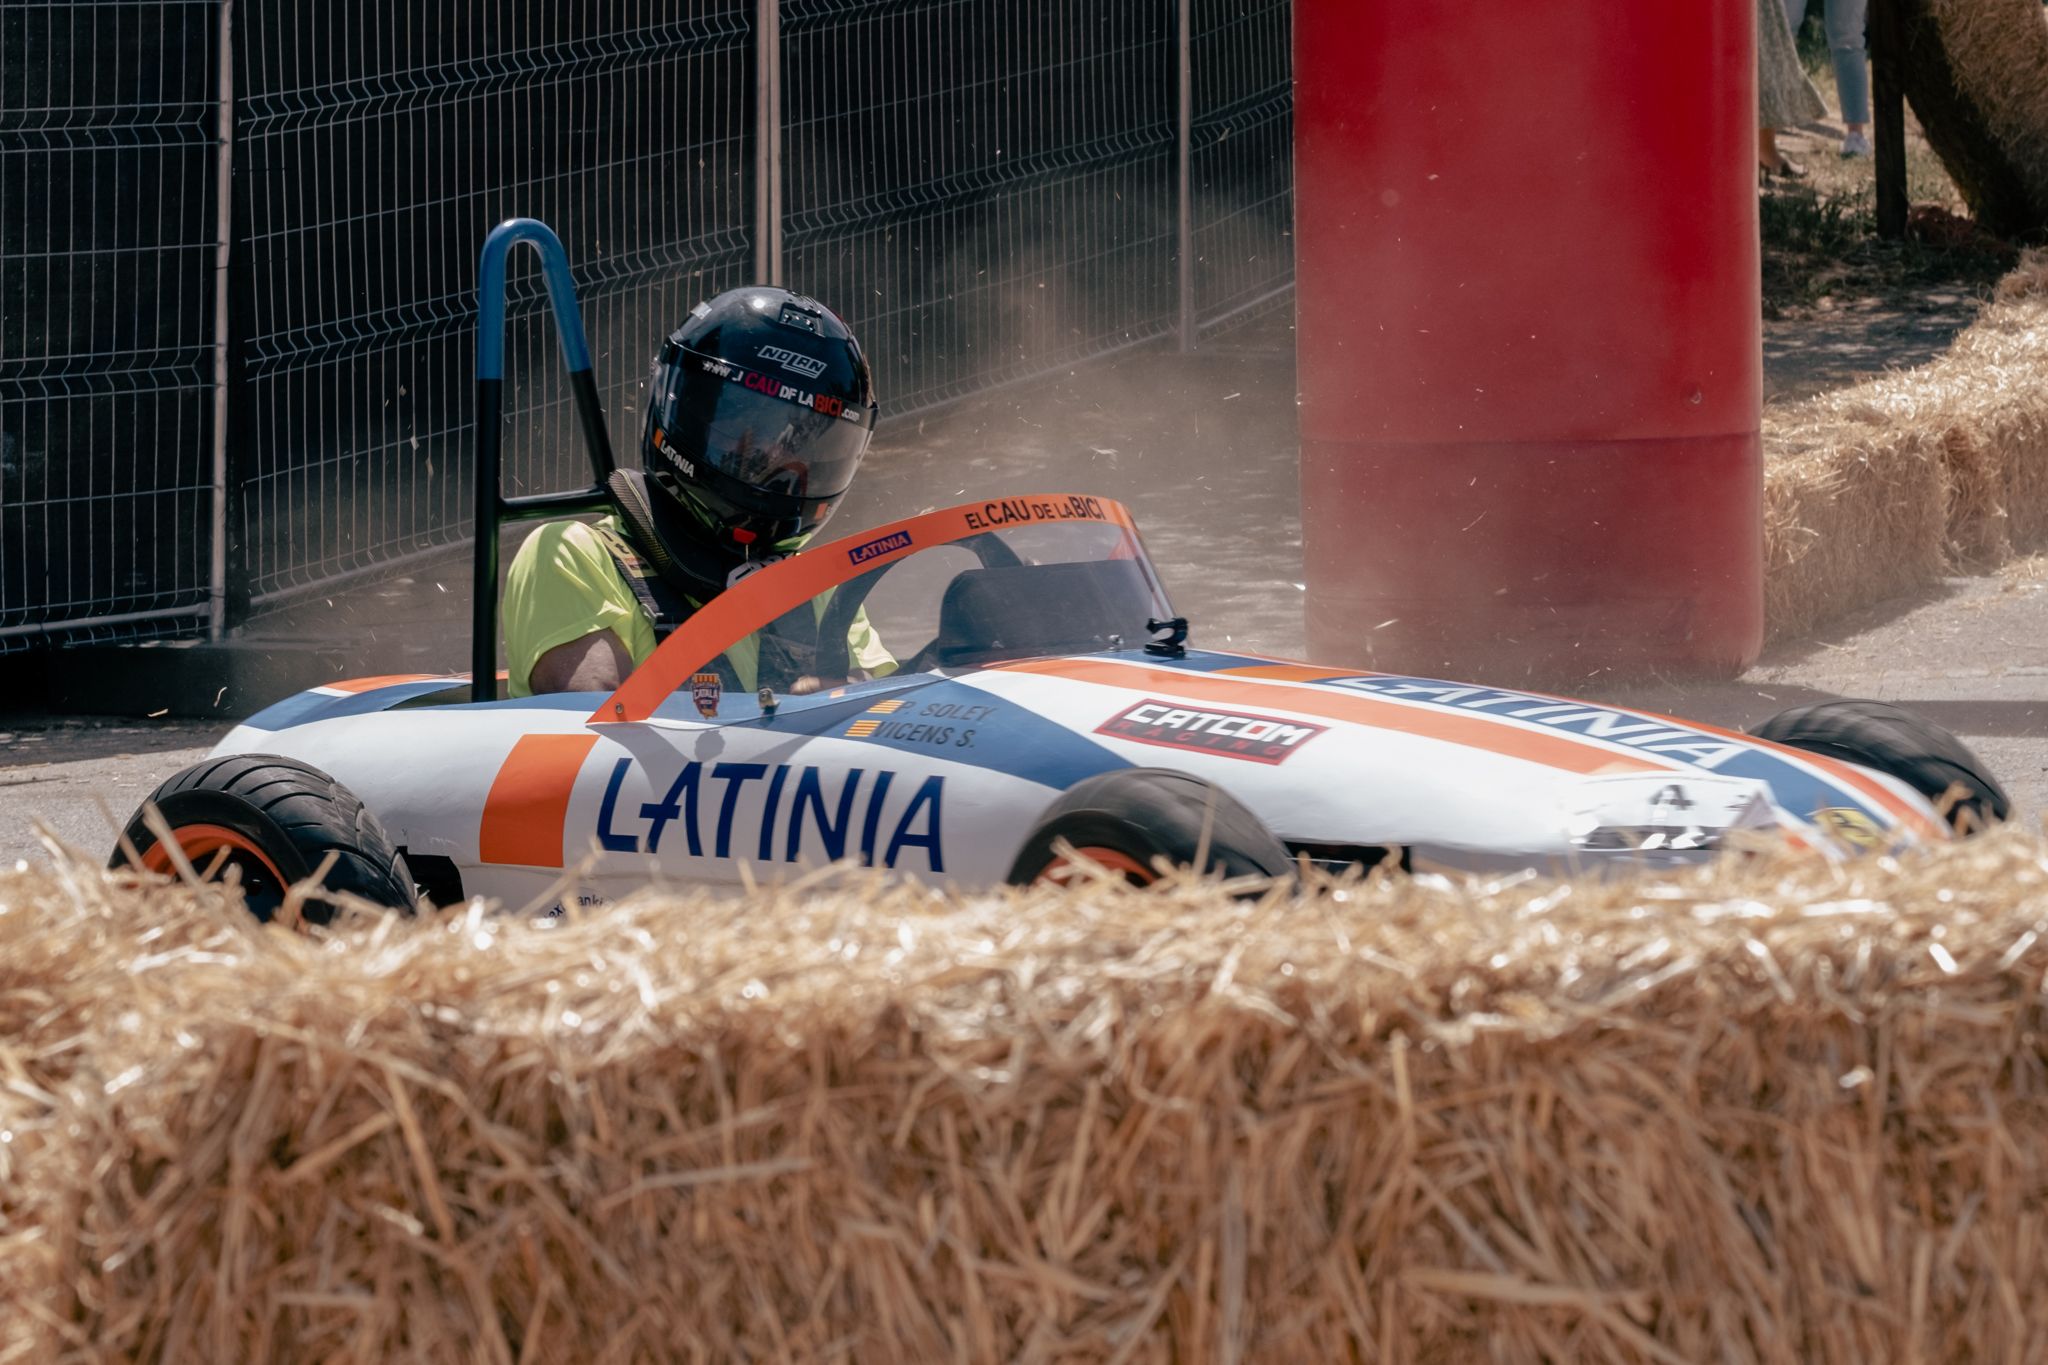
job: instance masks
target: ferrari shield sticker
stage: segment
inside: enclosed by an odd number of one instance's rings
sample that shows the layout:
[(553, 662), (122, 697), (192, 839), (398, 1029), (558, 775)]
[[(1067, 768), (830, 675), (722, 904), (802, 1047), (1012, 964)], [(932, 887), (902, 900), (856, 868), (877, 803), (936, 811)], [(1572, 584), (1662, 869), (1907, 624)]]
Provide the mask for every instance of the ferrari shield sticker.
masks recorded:
[(691, 675), (691, 692), (693, 701), (700, 714), (707, 719), (717, 717), (722, 689), (720, 677), (716, 672), (701, 672)]
[(1148, 699), (1121, 712), (1097, 728), (1096, 733), (1144, 743), (1278, 765), (1328, 727), (1305, 722), (1242, 712), (1191, 708), (1155, 699)]
[(1885, 831), (1863, 811), (1840, 807), (1833, 807), (1816, 810), (1812, 821), (1817, 827), (1851, 847), (1868, 850), (1877, 850), (1888, 846)]

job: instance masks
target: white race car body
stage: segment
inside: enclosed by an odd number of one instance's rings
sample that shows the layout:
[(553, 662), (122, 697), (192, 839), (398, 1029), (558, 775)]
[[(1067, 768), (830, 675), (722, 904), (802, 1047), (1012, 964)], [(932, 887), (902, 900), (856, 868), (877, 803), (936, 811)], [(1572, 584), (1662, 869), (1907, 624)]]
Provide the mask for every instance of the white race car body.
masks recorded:
[[(711, 651), (809, 596), (879, 572), (874, 561), (987, 534), (990, 503), (901, 522), (762, 571), (719, 599), (730, 614), (687, 642), (681, 630), (614, 696), (567, 694), (472, 704), (454, 700), (461, 678), (374, 679), (316, 689), (280, 703), (233, 730), (215, 752), (283, 753), (325, 769), (357, 794), (406, 853), (452, 863), (465, 893), (545, 904), (572, 874), (581, 893), (610, 898), (655, 881), (742, 885), (845, 859), (970, 888), (1001, 883), (1040, 814), (1068, 786), (1119, 767), (1174, 768), (1232, 793), (1284, 841), (1326, 861), (1367, 860), (1383, 849), (1415, 866), (1559, 870), (1708, 858), (1732, 829), (1770, 830), (1828, 853), (1949, 837), (1934, 809), (1901, 782), (1856, 766), (1670, 718), (1528, 693), (1217, 653), (1114, 645), (1094, 652), (927, 668), (760, 704), (752, 693), (695, 694), (687, 682)], [(1016, 501), (1122, 527), (1118, 558), (1143, 560), (1123, 509), (1102, 500)]]

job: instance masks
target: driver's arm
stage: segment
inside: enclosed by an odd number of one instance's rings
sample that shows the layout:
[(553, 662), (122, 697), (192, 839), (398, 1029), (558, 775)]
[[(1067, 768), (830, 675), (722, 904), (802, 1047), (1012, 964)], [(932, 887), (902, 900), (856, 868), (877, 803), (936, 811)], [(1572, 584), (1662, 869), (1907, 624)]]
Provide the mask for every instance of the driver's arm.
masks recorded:
[(577, 521), (546, 523), (527, 537), (510, 565), (501, 608), (511, 696), (566, 690), (604, 691), (613, 689), (656, 646), (652, 628), (629, 587), (590, 528)]
[(856, 612), (848, 633), (849, 658), (851, 669), (870, 678), (885, 677), (897, 671), (898, 662), (882, 643), (863, 607)]
[(533, 663), (530, 676), (533, 693), (615, 691), (632, 669), (632, 661), (624, 646), (610, 629), (602, 629), (548, 650)]

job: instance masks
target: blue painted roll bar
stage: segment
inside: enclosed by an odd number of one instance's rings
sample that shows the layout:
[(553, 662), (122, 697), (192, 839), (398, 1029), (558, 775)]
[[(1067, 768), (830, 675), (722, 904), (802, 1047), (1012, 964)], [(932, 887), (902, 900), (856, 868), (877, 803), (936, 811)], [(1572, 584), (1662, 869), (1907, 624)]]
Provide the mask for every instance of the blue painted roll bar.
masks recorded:
[[(472, 636), (472, 697), (476, 702), (496, 699), (497, 625), (500, 528), (504, 522), (603, 512), (612, 506), (607, 484), (615, 465), (565, 250), (556, 234), (538, 219), (514, 218), (500, 224), (486, 237), (480, 257), (478, 295), (474, 596)], [(572, 492), (505, 498), (500, 487), (507, 260), (512, 248), (523, 242), (538, 252), (594, 482), (590, 487)]]

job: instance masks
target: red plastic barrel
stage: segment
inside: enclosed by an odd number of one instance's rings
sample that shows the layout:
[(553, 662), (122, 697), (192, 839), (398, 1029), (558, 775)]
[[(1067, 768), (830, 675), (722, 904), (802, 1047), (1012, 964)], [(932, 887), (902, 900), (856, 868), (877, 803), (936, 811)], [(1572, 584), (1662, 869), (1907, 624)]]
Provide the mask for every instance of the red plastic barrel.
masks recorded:
[(1613, 670), (1733, 674), (1754, 660), (1762, 639), (1759, 254), (1755, 180), (1755, 18), (1750, 2), (1417, 5), (1301, 0), (1296, 4), (1298, 345), (1309, 644), (1316, 659), (1433, 676), (1570, 680)]

